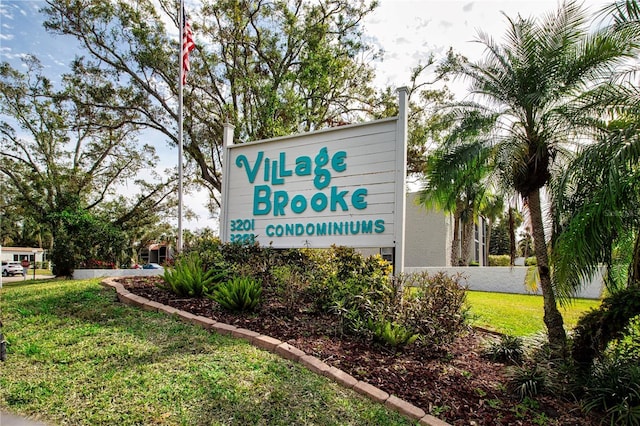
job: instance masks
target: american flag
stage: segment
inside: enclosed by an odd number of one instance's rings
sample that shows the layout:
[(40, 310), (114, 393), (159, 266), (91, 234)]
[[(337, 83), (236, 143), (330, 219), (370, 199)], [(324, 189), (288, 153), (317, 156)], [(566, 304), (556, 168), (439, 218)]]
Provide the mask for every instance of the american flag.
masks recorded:
[(195, 47), (193, 39), (193, 34), (184, 9), (183, 7), (183, 23), (184, 27), (183, 29), (182, 50), (182, 85), (186, 84), (186, 78), (187, 74), (190, 69), (189, 60), (189, 54)]

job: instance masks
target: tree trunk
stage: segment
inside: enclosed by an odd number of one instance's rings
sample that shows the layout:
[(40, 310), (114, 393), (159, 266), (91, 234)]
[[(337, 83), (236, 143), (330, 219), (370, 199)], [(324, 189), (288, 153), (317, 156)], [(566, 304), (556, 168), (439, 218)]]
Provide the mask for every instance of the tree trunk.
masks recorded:
[(459, 265), (462, 266), (468, 266), (470, 265), (472, 249), (472, 243), (474, 239), (474, 222), (472, 216), (467, 222), (463, 221), (462, 224), (463, 232), (461, 244), (461, 253)]
[(628, 287), (632, 287), (636, 286), (640, 287), (640, 230), (637, 231), (634, 248), (628, 275)]
[(549, 343), (553, 352), (564, 357), (566, 354), (566, 335), (563, 324), (563, 319), (556, 303), (554, 291), (552, 284), (542, 214), (539, 188), (530, 194), (528, 198), (534, 248), (537, 260), (537, 264), (543, 296), (544, 306), (544, 322), (547, 328)]
[(484, 265), (482, 266), (489, 266), (489, 260), (488, 256), (489, 256), (491, 245), (491, 237), (492, 231), (493, 221), (487, 218), (486, 225), (487, 232), (486, 237), (486, 242), (485, 249), (483, 254), (484, 258)]
[(462, 211), (462, 201), (458, 200), (456, 203), (456, 209), (454, 213), (453, 222), (454, 220), (453, 237), (451, 243), (451, 256), (450, 260), (451, 266), (459, 266), (460, 256), (460, 241), (459, 237), (460, 233), (460, 219)]
[(509, 219), (509, 233), (510, 255), (510, 266), (515, 266), (516, 249), (515, 226), (515, 220), (512, 207), (509, 207), (508, 213)]

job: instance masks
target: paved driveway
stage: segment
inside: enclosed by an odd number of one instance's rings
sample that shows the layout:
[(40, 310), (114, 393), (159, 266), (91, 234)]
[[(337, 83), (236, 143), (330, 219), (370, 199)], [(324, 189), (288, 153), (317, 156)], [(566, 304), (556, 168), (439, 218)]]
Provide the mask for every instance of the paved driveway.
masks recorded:
[[(2, 283), (9, 282), (7, 283), (12, 282), (24, 281), (33, 280), (33, 272), (25, 277), (21, 275), (11, 276), (5, 277), (1, 277)], [(37, 274), (35, 279), (43, 279), (54, 278), (54, 276), (52, 275), (41, 275)]]

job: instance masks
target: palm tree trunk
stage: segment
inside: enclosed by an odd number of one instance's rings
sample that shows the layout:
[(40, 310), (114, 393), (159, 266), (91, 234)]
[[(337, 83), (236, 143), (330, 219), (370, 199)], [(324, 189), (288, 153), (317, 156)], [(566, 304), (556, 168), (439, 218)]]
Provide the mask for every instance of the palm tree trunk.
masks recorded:
[(637, 231), (635, 242), (634, 249), (628, 275), (628, 287), (640, 286), (640, 230)]
[(459, 266), (460, 254), (460, 219), (462, 212), (462, 201), (458, 200), (456, 203), (456, 208), (454, 214), (453, 220), (454, 224), (453, 233), (453, 237), (451, 243), (451, 256), (450, 260), (451, 266)]
[(566, 335), (563, 324), (563, 319), (557, 306), (554, 291), (552, 284), (542, 214), (539, 189), (535, 189), (529, 196), (528, 201), (531, 220), (532, 234), (534, 241), (534, 249), (536, 256), (541, 288), (543, 293), (544, 311), (544, 322), (547, 328), (549, 343), (553, 351), (557, 354), (563, 356), (566, 354)]
[(473, 218), (467, 218), (468, 220), (462, 222), (463, 232), (461, 244), (461, 255), (459, 264), (462, 266), (469, 266), (471, 259), (471, 251), (474, 234), (474, 223)]
[(491, 244), (491, 240), (493, 221), (487, 218), (486, 225), (487, 232), (486, 235), (486, 242), (485, 249), (483, 254), (484, 258), (484, 262), (483, 266), (489, 266), (489, 261), (488, 257), (490, 252)]
[(510, 266), (515, 266), (516, 249), (515, 226), (514, 209), (510, 206), (508, 211), (509, 215), (509, 233), (510, 255)]

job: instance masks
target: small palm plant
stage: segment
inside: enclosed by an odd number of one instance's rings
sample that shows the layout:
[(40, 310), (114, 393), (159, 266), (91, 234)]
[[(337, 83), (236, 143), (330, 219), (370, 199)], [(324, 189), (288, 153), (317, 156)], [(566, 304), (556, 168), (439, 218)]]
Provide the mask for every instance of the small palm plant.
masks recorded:
[(250, 277), (236, 277), (215, 288), (211, 295), (208, 296), (217, 302), (224, 308), (231, 311), (251, 311), (255, 309), (261, 301), (262, 289), (262, 283)]
[(177, 259), (173, 268), (166, 268), (163, 275), (164, 283), (158, 284), (159, 287), (166, 289), (180, 296), (200, 297), (208, 293), (213, 285), (226, 277), (226, 271), (211, 269), (204, 271), (202, 260), (197, 252), (193, 252)]

